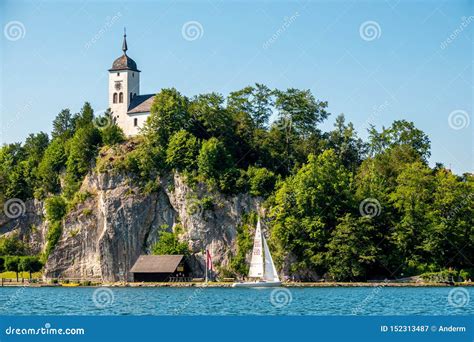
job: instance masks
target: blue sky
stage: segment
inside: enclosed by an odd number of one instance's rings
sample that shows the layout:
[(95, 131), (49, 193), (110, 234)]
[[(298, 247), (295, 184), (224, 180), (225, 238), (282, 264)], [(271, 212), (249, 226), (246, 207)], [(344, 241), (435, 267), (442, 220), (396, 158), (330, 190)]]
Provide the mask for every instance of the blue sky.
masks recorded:
[[(24, 141), (28, 133), (41, 131), (50, 132), (52, 120), (61, 109), (69, 108), (75, 113), (86, 100), (98, 111), (107, 108), (107, 71), (114, 59), (120, 56), (123, 27), (127, 27), (128, 53), (137, 63), (141, 72), (141, 93), (154, 93), (165, 87), (175, 87), (187, 96), (213, 91), (225, 94), (256, 82), (280, 89), (291, 87), (311, 90), (319, 100), (328, 100), (331, 117), (321, 127), (326, 130), (330, 129), (337, 114), (344, 113), (364, 138), (369, 124), (389, 126), (396, 119), (408, 119), (429, 135), (432, 142), (431, 165), (440, 161), (457, 173), (472, 172), (474, 168), (472, 54), (474, 15), (472, 2), (468, 1), (320, 1), (207, 1), (67, 1), (0, 1), (1, 39), (1, 142)], [(194, 21), (198, 23), (198, 37), (183, 35), (183, 24)]]

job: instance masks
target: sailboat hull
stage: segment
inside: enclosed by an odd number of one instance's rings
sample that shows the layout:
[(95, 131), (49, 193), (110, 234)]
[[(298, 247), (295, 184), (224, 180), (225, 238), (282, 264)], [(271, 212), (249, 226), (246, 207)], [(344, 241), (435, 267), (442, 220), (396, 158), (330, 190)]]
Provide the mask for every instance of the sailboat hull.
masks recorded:
[(257, 287), (277, 287), (281, 286), (281, 282), (279, 281), (267, 281), (265, 282), (259, 281), (255, 282), (246, 282), (234, 283), (233, 282), (232, 287), (238, 288), (236, 287), (244, 287), (248, 288)]

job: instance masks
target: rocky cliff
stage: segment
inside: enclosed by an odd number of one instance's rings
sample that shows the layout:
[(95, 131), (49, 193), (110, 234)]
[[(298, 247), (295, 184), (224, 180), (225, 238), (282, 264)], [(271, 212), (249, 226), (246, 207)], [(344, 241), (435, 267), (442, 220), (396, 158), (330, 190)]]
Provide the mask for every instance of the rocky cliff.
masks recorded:
[[(178, 174), (158, 179), (159, 185), (156, 191), (145, 194), (127, 177), (119, 174), (99, 173), (92, 173), (85, 178), (80, 191), (91, 195), (67, 214), (63, 221), (63, 229), (61, 237), (54, 250), (50, 255), (45, 266), (45, 278), (65, 277), (111, 281), (131, 280), (130, 269), (140, 254), (149, 253), (152, 245), (158, 239), (158, 231), (164, 224), (173, 230), (179, 223), (182, 228), (179, 233), (181, 241), (187, 241), (194, 256), (192, 264), (194, 276), (202, 276), (204, 269), (203, 249), (209, 248), (215, 264), (226, 266), (229, 260), (231, 250), (235, 252), (236, 229), (243, 214), (257, 209), (257, 200), (247, 195), (227, 196), (217, 193), (208, 194), (203, 187), (190, 188)], [(26, 205), (26, 214), (16, 219), (0, 218), (1, 234), (16, 232), (28, 240), (36, 253), (44, 249), (48, 225), (44, 217), (44, 204), (38, 201), (28, 201)], [(202, 205), (202, 197), (207, 197), (212, 203), (212, 207)]]

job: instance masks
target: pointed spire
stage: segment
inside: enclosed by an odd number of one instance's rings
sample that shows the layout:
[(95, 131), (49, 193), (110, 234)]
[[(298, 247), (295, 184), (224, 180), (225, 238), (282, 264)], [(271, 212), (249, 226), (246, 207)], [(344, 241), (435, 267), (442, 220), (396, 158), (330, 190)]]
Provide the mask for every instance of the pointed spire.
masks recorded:
[(126, 53), (126, 52), (128, 49), (126, 39), (126, 29), (124, 26), (124, 37), (123, 42), (122, 49), (124, 53), (125, 55)]

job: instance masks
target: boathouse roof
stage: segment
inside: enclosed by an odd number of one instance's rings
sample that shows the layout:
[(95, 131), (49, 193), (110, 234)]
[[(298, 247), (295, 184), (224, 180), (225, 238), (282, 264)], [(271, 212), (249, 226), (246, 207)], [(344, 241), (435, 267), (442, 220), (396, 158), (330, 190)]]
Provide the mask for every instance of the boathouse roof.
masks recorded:
[(141, 255), (137, 260), (129, 272), (136, 273), (173, 273), (176, 269), (182, 260), (185, 255)]

